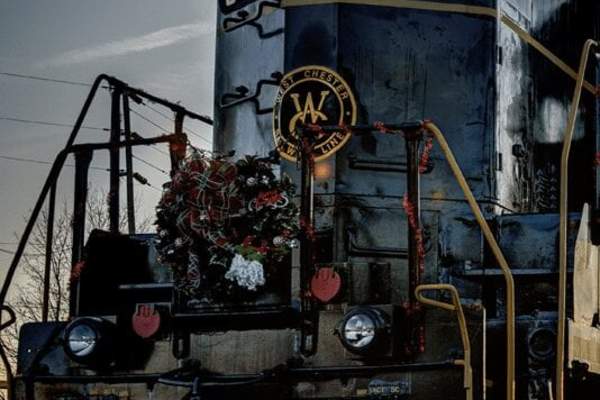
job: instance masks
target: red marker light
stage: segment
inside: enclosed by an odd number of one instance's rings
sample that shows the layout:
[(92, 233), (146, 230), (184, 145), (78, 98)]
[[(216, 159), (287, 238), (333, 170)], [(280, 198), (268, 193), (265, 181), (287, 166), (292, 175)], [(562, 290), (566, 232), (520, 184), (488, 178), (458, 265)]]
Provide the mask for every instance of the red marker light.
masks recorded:
[(138, 305), (136, 313), (134, 313), (132, 320), (132, 326), (135, 333), (142, 338), (149, 338), (156, 334), (160, 327), (161, 320), (159, 312), (155, 309), (153, 305), (143, 304)]
[(341, 289), (342, 280), (339, 274), (331, 267), (320, 268), (311, 279), (310, 287), (312, 295), (323, 303), (327, 303), (337, 296)]

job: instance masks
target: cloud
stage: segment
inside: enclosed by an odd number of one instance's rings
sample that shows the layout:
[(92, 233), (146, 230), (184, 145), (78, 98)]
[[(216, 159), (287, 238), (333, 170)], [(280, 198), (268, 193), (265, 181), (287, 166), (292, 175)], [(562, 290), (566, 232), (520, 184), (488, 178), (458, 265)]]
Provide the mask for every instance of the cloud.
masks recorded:
[(214, 29), (213, 25), (205, 22), (200, 22), (196, 23), (188, 24), (163, 29), (143, 35), (110, 42), (90, 47), (72, 50), (61, 54), (41, 63), (45, 66), (61, 66), (89, 62), (101, 58), (119, 56), (137, 52), (142, 52), (168, 46), (199, 37), (200, 36), (212, 33)]

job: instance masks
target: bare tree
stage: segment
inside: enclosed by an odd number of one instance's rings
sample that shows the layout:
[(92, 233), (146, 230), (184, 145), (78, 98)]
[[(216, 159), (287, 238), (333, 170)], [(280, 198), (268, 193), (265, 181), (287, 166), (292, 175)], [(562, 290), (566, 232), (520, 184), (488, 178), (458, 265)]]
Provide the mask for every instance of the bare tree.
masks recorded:
[[(9, 358), (14, 365), (16, 361), (18, 333), (21, 325), (27, 322), (38, 322), (42, 320), (44, 278), (45, 264), (46, 234), (49, 221), (47, 212), (43, 210), (30, 237), (26, 251), (21, 261), (20, 270), (15, 290), (11, 294), (10, 305), (17, 315), (17, 322), (1, 333), (0, 340), (6, 351)], [(68, 316), (69, 302), (69, 286), (71, 275), (72, 211), (65, 201), (55, 214), (54, 231), (52, 246), (52, 256), (50, 266), (50, 283), (48, 320), (53, 321), (65, 320)], [(107, 208), (107, 193), (100, 191), (91, 191), (86, 205), (86, 235), (94, 229), (108, 229), (109, 223)], [(149, 216), (138, 221), (136, 228), (137, 232), (148, 232), (151, 228), (152, 220)], [(121, 212), (120, 231), (126, 231), (127, 226), (126, 211)]]

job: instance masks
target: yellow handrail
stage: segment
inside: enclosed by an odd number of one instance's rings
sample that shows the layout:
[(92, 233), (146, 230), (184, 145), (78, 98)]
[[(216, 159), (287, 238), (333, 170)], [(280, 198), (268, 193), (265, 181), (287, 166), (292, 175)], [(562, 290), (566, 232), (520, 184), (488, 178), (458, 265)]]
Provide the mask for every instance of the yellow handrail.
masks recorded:
[(515, 297), (514, 280), (511, 271), (505, 258), (487, 222), (484, 217), (474, 196), (442, 132), (434, 123), (427, 121), (423, 125), (424, 129), (428, 131), (432, 134), (439, 144), (455, 177), (458, 182), (490, 248), (498, 263), (505, 279), (506, 289), (506, 339), (507, 343), (506, 376), (506, 396), (507, 400), (515, 400)]
[(559, 237), (559, 276), (558, 299), (558, 316), (556, 372), (556, 389), (555, 400), (563, 400), (564, 396), (564, 376), (566, 301), (567, 279), (567, 224), (568, 202), (568, 166), (571, 144), (574, 132), (578, 109), (585, 80), (585, 74), (588, 62), (589, 54), (592, 47), (599, 44), (593, 40), (587, 40), (584, 45), (580, 60), (579, 70), (577, 76), (576, 84), (568, 120), (567, 128), (564, 139), (561, 160), (560, 189), (560, 214)]
[[(415, 296), (418, 301), (424, 304), (450, 311), (455, 312), (457, 316), (463, 349), (463, 360), (456, 360), (456, 364), (462, 364), (464, 373), (464, 386), (466, 393), (466, 400), (473, 400), (473, 385), (471, 361), (471, 349), (467, 326), (458, 291), (453, 285), (445, 284), (425, 284), (418, 286), (415, 290)], [(421, 291), (446, 291), (450, 292), (452, 299), (452, 304), (447, 303), (427, 298), (422, 295)]]

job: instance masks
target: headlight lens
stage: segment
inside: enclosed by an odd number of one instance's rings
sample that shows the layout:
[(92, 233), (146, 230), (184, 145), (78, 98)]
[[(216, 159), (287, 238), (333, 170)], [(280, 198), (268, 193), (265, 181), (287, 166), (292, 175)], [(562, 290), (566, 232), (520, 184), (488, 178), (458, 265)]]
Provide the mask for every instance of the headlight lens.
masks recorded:
[(114, 360), (116, 340), (116, 328), (114, 324), (104, 319), (93, 317), (81, 317), (75, 319), (65, 327), (63, 336), (65, 353), (73, 360), (79, 363), (94, 366), (108, 365)]
[(364, 314), (358, 314), (352, 316), (347, 320), (342, 333), (347, 344), (356, 348), (361, 348), (371, 343), (375, 337), (375, 323), (370, 317)]
[(82, 323), (74, 327), (69, 333), (67, 340), (67, 344), (72, 353), (78, 357), (84, 357), (90, 355), (94, 350), (97, 344), (98, 336), (95, 330), (87, 324)]
[(347, 350), (353, 353), (365, 356), (376, 356), (380, 355), (388, 350), (390, 346), (389, 333), (390, 329), (389, 318), (387, 314), (381, 310), (373, 307), (360, 307), (352, 310), (346, 314), (336, 329), (336, 333), (342, 344)]

